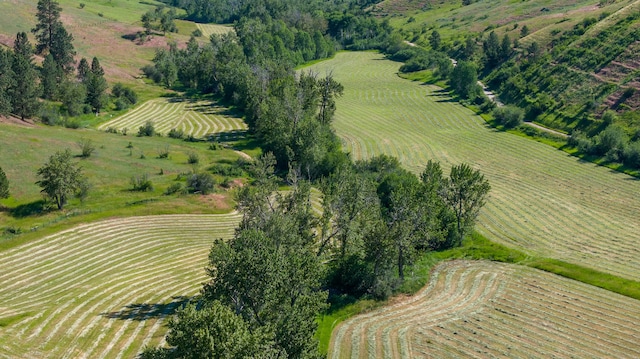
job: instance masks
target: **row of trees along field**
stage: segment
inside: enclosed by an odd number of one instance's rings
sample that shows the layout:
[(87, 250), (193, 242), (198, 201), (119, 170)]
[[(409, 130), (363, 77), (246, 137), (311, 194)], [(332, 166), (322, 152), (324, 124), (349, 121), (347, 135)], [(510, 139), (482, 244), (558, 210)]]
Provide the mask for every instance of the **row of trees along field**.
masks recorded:
[[(174, 46), (158, 50), (151, 66), (144, 68), (145, 75), (166, 86), (216, 94), (243, 112), (246, 121), (267, 155), (255, 161), (252, 170), (255, 183), (240, 190), (237, 205), (243, 219), (232, 241), (215, 241), (210, 254), (208, 272), (210, 279), (203, 287), (202, 294), (169, 321), (168, 348), (155, 348), (144, 351), (143, 358), (216, 357), (223, 355), (254, 357), (320, 357), (315, 336), (317, 314), (325, 308), (329, 290), (339, 296), (386, 298), (403, 282), (407, 268), (421, 252), (457, 246), (471, 228), (490, 188), (481, 173), (466, 165), (453, 166), (449, 177), (445, 177), (438, 163), (429, 162), (420, 178), (402, 168), (396, 158), (382, 156), (353, 164), (341, 150), (339, 141), (331, 128), (336, 99), (344, 89), (330, 75), (293, 71), (296, 64), (329, 56), (338, 48), (383, 48), (391, 37), (388, 25), (367, 17), (353, 5), (345, 11), (305, 13), (293, 10), (331, 6), (329, 2), (309, 2), (302, 6), (295, 1), (276, 1), (237, 3), (209, 1), (205, 4), (225, 7), (229, 12), (218, 11), (218, 21), (236, 20), (235, 33), (211, 36), (209, 44), (201, 46), (192, 38), (183, 50)], [(320, 216), (311, 208), (311, 179), (321, 189), (323, 208)], [(189, 7), (206, 3), (185, 1), (171, 4), (185, 7), (191, 18), (213, 20)], [(292, 190), (278, 193), (280, 181), (274, 173), (282, 173)]]
[[(30, 43), (25, 32), (18, 33), (14, 42), (13, 51), (0, 49), (0, 115), (14, 114), (23, 120), (38, 115), (47, 124), (58, 124), (61, 113), (70, 116), (75, 116), (85, 113), (98, 112), (107, 105), (109, 98), (106, 92), (108, 86), (104, 76), (104, 70), (95, 56), (90, 65), (86, 58), (81, 59), (76, 67), (74, 57), (76, 53), (72, 44), (73, 36), (66, 31), (60, 20), (61, 9), (58, 3), (52, 0), (39, 0), (37, 15), (38, 22), (32, 30), (37, 41), (35, 47)], [(137, 101), (135, 92), (119, 84), (113, 94), (113, 99), (118, 109), (125, 108)], [(40, 66), (35, 64), (35, 54), (45, 57)], [(45, 107), (39, 98), (47, 100)]]
[(318, 345), (314, 338), (317, 316), (326, 305), (328, 290), (344, 295), (386, 298), (403, 281), (406, 269), (420, 252), (456, 246), (471, 228), (490, 188), (483, 175), (464, 164), (452, 167), (450, 177), (444, 177), (439, 163), (429, 162), (419, 178), (401, 167), (395, 158), (381, 156), (365, 161), (344, 164), (331, 175), (318, 182), (322, 192), (323, 211), (319, 216), (311, 207), (311, 183), (302, 179), (296, 170), (290, 171), (287, 178), (291, 191), (277, 192), (279, 180), (274, 174), (276, 162), (274, 155), (268, 154), (255, 161), (252, 167), (255, 184), (241, 188), (238, 198), (238, 208), (244, 216), (231, 241), (216, 240), (212, 247), (207, 270), (210, 279), (203, 287), (202, 294), (169, 321), (168, 348), (155, 348), (144, 351), (143, 358), (219, 357), (233, 352), (232, 357), (260, 357), (319, 358)]

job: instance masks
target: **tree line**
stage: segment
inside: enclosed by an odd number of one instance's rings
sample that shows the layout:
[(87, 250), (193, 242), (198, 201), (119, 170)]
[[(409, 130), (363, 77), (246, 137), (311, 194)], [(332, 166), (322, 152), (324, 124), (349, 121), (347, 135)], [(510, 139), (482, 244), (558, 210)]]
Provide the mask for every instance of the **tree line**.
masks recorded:
[(486, 199), (490, 186), (481, 173), (465, 164), (453, 166), (449, 176), (445, 177), (439, 163), (430, 160), (419, 178), (401, 167), (396, 158), (383, 156), (344, 165), (318, 183), (322, 193), (323, 210), (321, 215), (315, 214), (311, 206), (311, 183), (305, 180), (295, 171), (290, 171), (286, 179), (292, 190), (285, 193), (277, 191), (280, 180), (275, 174), (276, 158), (269, 153), (254, 162), (252, 168), (254, 183), (241, 189), (238, 195), (238, 209), (244, 215), (233, 237), (230, 241), (216, 240), (211, 249), (207, 271), (209, 279), (202, 288), (201, 294), (169, 320), (168, 347), (147, 348), (141, 358), (212, 358), (227, 357), (288, 358), (320, 358), (317, 341), (314, 337), (317, 326), (316, 316), (326, 307), (329, 291), (360, 297), (387, 298), (404, 279), (406, 270), (421, 252), (457, 246), (473, 226), (479, 210)]

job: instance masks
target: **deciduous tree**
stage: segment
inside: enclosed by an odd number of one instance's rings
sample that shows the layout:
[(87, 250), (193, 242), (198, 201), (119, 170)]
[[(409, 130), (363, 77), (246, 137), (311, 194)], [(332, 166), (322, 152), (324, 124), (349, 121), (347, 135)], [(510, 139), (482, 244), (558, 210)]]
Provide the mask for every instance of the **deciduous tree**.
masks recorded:
[(467, 164), (462, 164), (452, 167), (450, 175), (446, 185), (445, 200), (448, 205), (455, 214), (457, 227), (457, 241), (460, 242), (469, 229), (473, 226), (480, 210), (484, 205), (489, 191), (491, 187), (479, 170), (474, 170)]
[(72, 159), (71, 151), (67, 149), (64, 151), (58, 151), (50, 157), (47, 163), (37, 170), (37, 174), (40, 180), (36, 182), (42, 189), (42, 192), (56, 203), (58, 209), (62, 209), (67, 202), (69, 196), (74, 194), (81, 190), (85, 180), (82, 170)]

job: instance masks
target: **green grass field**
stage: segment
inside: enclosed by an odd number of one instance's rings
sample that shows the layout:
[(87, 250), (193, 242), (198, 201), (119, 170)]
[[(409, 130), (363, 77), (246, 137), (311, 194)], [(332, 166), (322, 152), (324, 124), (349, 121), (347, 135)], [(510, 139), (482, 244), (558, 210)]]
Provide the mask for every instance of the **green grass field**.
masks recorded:
[(640, 223), (637, 219), (640, 214), (640, 182), (634, 178), (578, 159), (549, 146), (490, 128), (481, 118), (455, 102), (438, 87), (400, 79), (396, 74), (400, 64), (385, 60), (382, 55), (370, 52), (358, 53), (338, 53), (335, 58), (308, 68), (322, 75), (330, 71), (345, 87), (344, 96), (338, 100), (334, 127), (354, 159), (367, 158), (382, 153), (395, 156), (411, 171), (420, 172), (428, 159), (440, 160), (446, 171), (453, 164), (466, 162), (483, 172), (492, 185), (489, 201), (480, 214), (478, 229), (482, 234), (507, 246), (525, 251), (532, 255), (554, 258), (634, 280), (640, 279)]
[(208, 135), (220, 134), (229, 136), (246, 130), (246, 125), (242, 119), (228, 114), (228, 108), (220, 106), (214, 102), (206, 101), (194, 101), (178, 98), (161, 98), (148, 101), (130, 111), (124, 115), (99, 125), (98, 129), (105, 130), (111, 127), (120, 131), (126, 127), (130, 132), (135, 133), (137, 129), (148, 121), (153, 121), (156, 131), (166, 135), (172, 129), (183, 130), (185, 135), (191, 135), (198, 138), (202, 138)]
[(61, 232), (34, 240), (15, 248), (3, 251), (0, 259), (0, 356), (6, 358), (132, 358), (146, 346), (157, 346), (164, 342), (166, 331), (163, 320), (186, 300), (198, 293), (206, 276), (204, 269), (213, 238), (230, 238), (239, 220), (239, 215), (232, 213), (217, 215), (174, 215), (116, 218), (80, 225)]
[(522, 358), (545, 358), (554, 357), (571, 358), (604, 357), (631, 358), (640, 355), (637, 338), (640, 333), (638, 326), (634, 324), (640, 311), (640, 302), (604, 290), (527, 267), (483, 261), (453, 261), (441, 264), (434, 269), (429, 285), (414, 296), (397, 300), (387, 306), (352, 318), (344, 322), (335, 330), (330, 349), (332, 358), (410, 357), (457, 358), (492, 358), (499, 357)]
[[(165, 190), (174, 183), (181, 183), (184, 187), (186, 175), (195, 170), (204, 170), (216, 163), (233, 163), (241, 157), (232, 150), (225, 149), (213, 151), (208, 149), (208, 143), (195, 143), (162, 137), (136, 137), (133, 133), (127, 136), (88, 129), (71, 130), (59, 127), (36, 126), (30, 127), (5, 124), (0, 124), (0, 164), (9, 179), (11, 198), (0, 201), (0, 232), (9, 227), (19, 228), (23, 233), (38, 228), (34, 233), (26, 233), (26, 237), (37, 237), (42, 230), (48, 231), (66, 223), (78, 223), (115, 215), (122, 216), (173, 213), (217, 213), (230, 211), (233, 205), (232, 193), (221, 189), (209, 196), (191, 195), (164, 195)], [(82, 138), (93, 141), (96, 151), (87, 159), (74, 158), (82, 167), (92, 186), (85, 203), (73, 198), (63, 211), (42, 211), (40, 188), (35, 183), (38, 179), (36, 175), (37, 169), (42, 166), (53, 152), (69, 148), (75, 156), (81, 153), (77, 144)], [(155, 186), (152, 192), (134, 192), (130, 190), (132, 177), (146, 174)], [(200, 159), (198, 164), (188, 164), (189, 153), (196, 153)], [(169, 151), (169, 158), (164, 159), (158, 158), (162, 151)], [(6, 238), (0, 241), (0, 249), (5, 246)]]

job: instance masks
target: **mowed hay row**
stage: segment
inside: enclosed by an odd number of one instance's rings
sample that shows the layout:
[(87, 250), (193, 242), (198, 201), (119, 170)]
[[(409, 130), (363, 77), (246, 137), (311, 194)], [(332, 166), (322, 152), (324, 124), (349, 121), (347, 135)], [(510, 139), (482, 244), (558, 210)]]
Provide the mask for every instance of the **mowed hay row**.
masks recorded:
[(3, 252), (0, 262), (0, 321), (10, 323), (0, 327), (0, 357), (21, 358), (37, 357), (64, 358), (133, 358), (147, 345), (155, 346), (163, 342), (166, 330), (163, 320), (189, 298), (198, 293), (202, 284), (207, 278), (204, 270), (211, 245), (216, 238), (230, 238), (241, 217), (238, 213), (220, 215), (168, 215), (122, 218), (81, 225)]
[(376, 311), (354, 317), (344, 322), (334, 331), (330, 347), (330, 358), (363, 358), (367, 357), (486, 358), (504, 357), (517, 358), (601, 358), (605, 357), (626, 358), (640, 358), (640, 302), (614, 293), (531, 268), (485, 261), (453, 261), (439, 265), (433, 272), (429, 285), (418, 294)]
[(229, 25), (211, 24), (206, 24), (196, 23), (197, 27), (202, 33), (203, 37), (208, 38), (214, 34), (219, 35), (223, 35), (229, 32), (234, 31), (233, 27)]
[(153, 123), (156, 131), (162, 134), (166, 134), (172, 129), (184, 130), (185, 135), (191, 135), (198, 138), (216, 134), (226, 136), (246, 130), (246, 125), (242, 119), (229, 116), (225, 112), (227, 108), (205, 101), (191, 101), (172, 98), (167, 99), (161, 98), (148, 101), (123, 115), (100, 125), (97, 129), (102, 130), (113, 128), (121, 131), (126, 128), (129, 133), (137, 133), (138, 129), (148, 121)]
[(464, 162), (481, 171), (490, 182), (492, 188), (488, 202), (480, 214), (478, 229), (483, 234), (506, 245), (518, 248), (533, 254), (556, 258), (635, 280), (640, 280), (640, 198), (640, 182), (628, 176), (578, 159), (544, 144), (490, 128), (481, 118), (452, 100), (445, 91), (437, 87), (404, 80), (397, 76), (399, 63), (384, 60), (383, 55), (370, 52), (347, 52), (337, 54), (336, 58), (313, 65), (309, 69), (322, 75), (330, 73), (345, 86), (344, 95), (338, 99), (336, 117), (333, 123), (346, 148), (354, 159), (364, 159), (381, 154), (397, 156), (403, 165), (416, 173), (421, 172), (429, 159), (440, 161), (446, 174), (452, 165)]

